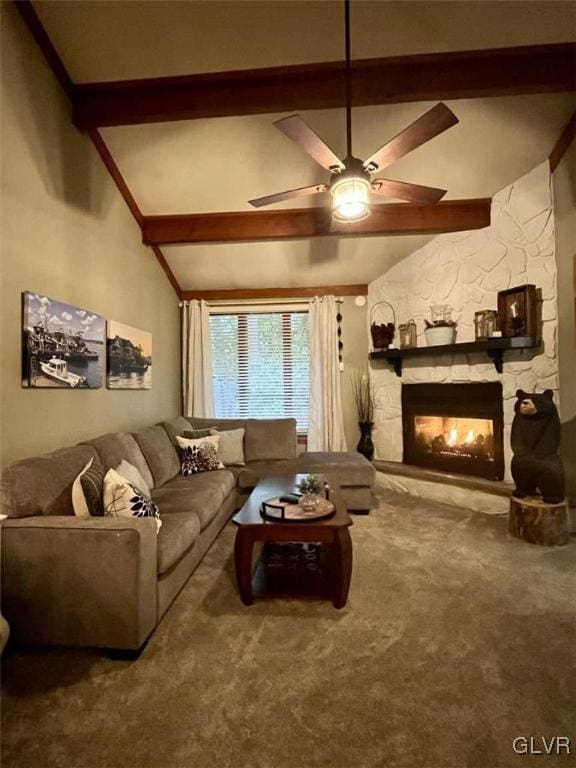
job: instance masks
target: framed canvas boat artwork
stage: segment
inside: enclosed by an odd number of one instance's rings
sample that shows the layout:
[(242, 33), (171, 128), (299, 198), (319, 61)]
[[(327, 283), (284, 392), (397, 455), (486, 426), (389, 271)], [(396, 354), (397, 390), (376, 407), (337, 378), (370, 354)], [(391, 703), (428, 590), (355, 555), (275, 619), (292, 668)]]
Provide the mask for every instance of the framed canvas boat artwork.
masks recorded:
[(105, 318), (88, 310), (32, 292), (23, 292), (22, 300), (22, 386), (28, 388), (60, 388), (75, 389), (98, 388), (103, 386), (105, 366)]
[(152, 373), (152, 337), (150, 333), (115, 321), (108, 321), (107, 328), (107, 387), (111, 389), (151, 389)]

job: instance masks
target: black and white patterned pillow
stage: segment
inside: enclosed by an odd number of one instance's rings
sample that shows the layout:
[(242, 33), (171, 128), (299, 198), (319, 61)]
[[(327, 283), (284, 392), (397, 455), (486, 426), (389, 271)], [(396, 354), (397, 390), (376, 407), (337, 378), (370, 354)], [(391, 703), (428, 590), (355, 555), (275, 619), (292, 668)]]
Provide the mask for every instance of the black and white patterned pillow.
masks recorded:
[(104, 505), (105, 515), (115, 517), (137, 517), (142, 518), (149, 517), (155, 519), (158, 530), (162, 524), (158, 506), (146, 496), (143, 492), (111, 468), (104, 477)]
[(217, 449), (214, 445), (208, 442), (203, 442), (197, 445), (187, 446), (183, 449), (182, 455), (181, 474), (186, 476), (219, 469), (223, 466), (218, 456)]
[(181, 458), (182, 458), (181, 465), (181, 474), (186, 477), (195, 474), (199, 471), (198, 466), (198, 458), (199, 448), (196, 444), (195, 446), (188, 446), (182, 449)]
[(128, 502), (132, 511), (133, 516), (138, 517), (152, 517), (159, 521), (159, 509), (157, 505), (144, 495), (144, 493), (131, 483), (129, 484), (133, 491), (134, 495), (128, 499)]

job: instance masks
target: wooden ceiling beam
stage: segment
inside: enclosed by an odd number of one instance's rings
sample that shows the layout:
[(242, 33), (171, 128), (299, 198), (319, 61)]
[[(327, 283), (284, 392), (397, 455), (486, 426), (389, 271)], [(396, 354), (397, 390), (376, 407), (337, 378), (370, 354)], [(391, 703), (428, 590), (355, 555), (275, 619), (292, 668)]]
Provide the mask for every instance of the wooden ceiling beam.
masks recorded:
[(188, 290), (182, 291), (181, 298), (185, 300), (202, 299), (208, 301), (240, 301), (260, 299), (281, 299), (306, 298), (329, 295), (340, 296), (365, 296), (368, 292), (368, 284), (349, 284), (345, 285), (337, 285), (310, 287), (255, 288), (216, 290)]
[(143, 242), (148, 245), (157, 245), (255, 241), (293, 239), (303, 239), (326, 236), (354, 236), (416, 234), (434, 234), (483, 228), (490, 224), (490, 198), (464, 200), (450, 200), (427, 206), (408, 203), (398, 203), (374, 205), (368, 218), (355, 224), (333, 225), (330, 208), (285, 209), (276, 211), (234, 212), (181, 215), (145, 216), (142, 224)]
[(576, 112), (574, 112), (563, 130), (550, 155), (549, 158), (550, 171), (553, 173), (568, 150), (572, 142), (576, 136)]
[(71, 98), (74, 90), (74, 85), (65, 67), (42, 24), (32, 4), (31, 0), (15, 0), (15, 5), (17, 9), (45, 58), (55, 77), (66, 94)]
[[(323, 63), (162, 78), (96, 83), (75, 86), (73, 94), (75, 124), (81, 128), (112, 126), (191, 119), (342, 107), (345, 103), (344, 62)], [(576, 90), (575, 44), (550, 44), (472, 51), (424, 54), (352, 61), (352, 94), (354, 107), (402, 102), (447, 100)]]
[[(15, 0), (16, 7), (43, 55), (47, 63), (69, 100), (73, 103), (75, 86), (43, 26), (30, 0)], [(90, 128), (88, 132), (90, 139), (139, 227), (141, 228), (143, 217), (135, 199), (129, 189), (105, 142), (96, 128)], [(173, 288), (178, 298), (180, 298), (181, 290), (177, 281), (159, 247), (153, 245), (152, 250)]]

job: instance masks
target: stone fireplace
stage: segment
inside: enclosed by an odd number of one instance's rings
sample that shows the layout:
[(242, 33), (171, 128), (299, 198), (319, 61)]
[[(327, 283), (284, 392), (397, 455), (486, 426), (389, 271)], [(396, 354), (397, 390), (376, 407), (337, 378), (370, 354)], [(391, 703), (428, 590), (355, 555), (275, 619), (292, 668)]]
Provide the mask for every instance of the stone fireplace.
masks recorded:
[(504, 476), (503, 422), (503, 409), (502, 386), (499, 382), (485, 383), (453, 384), (404, 384), (402, 388), (403, 463), (455, 473), (479, 476), (494, 480), (502, 480)]
[[(451, 471), (471, 475), (473, 462), (466, 455), (468, 447), (494, 441), (494, 456), (483, 460), (485, 466), (496, 471), (490, 478), (499, 477), (510, 482), (511, 457), (510, 435), (517, 389), (536, 393), (552, 388), (558, 405), (558, 386), (556, 274), (554, 223), (549, 165), (547, 161), (493, 197), (491, 226), (481, 230), (440, 235), (389, 269), (369, 286), (369, 309), (382, 300), (393, 306), (397, 324), (414, 320), (418, 330), (417, 346), (425, 348), (424, 319), (430, 319), (430, 304), (449, 304), (453, 309), (453, 318), (457, 323), (456, 343), (474, 341), (474, 316), (476, 311), (497, 308), (497, 291), (528, 283), (536, 285), (539, 292), (538, 309), (542, 342), (540, 349), (506, 353), (502, 373), (497, 372), (493, 363), (485, 354), (460, 353), (440, 354), (431, 346), (427, 355), (404, 360), (401, 378), (386, 361), (372, 361), (370, 374), (376, 397), (374, 435), (375, 459), (405, 467), (407, 462), (428, 466), (441, 459), (453, 464)], [(483, 424), (462, 422), (454, 423), (451, 419), (494, 419), (479, 412), (458, 414), (446, 409), (421, 411), (419, 421), (407, 426), (403, 420), (404, 394), (409, 387), (462, 385), (462, 392), (472, 393), (475, 385), (499, 385), (501, 394), (503, 450), (499, 456), (500, 426), (491, 432)], [(411, 430), (421, 446), (417, 456), (406, 442)], [(483, 396), (468, 399), (477, 403), (495, 400)], [(479, 433), (483, 435), (484, 441), (476, 441)]]

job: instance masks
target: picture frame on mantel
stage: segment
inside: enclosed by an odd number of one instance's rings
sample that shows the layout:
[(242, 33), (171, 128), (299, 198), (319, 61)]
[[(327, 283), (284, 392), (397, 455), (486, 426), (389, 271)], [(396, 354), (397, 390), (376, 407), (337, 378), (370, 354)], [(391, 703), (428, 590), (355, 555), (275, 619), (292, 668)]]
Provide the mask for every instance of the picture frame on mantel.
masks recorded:
[(498, 292), (498, 313), (500, 329), (503, 337), (536, 337), (538, 333), (537, 302), (537, 295), (536, 286), (532, 284), (526, 284)]

